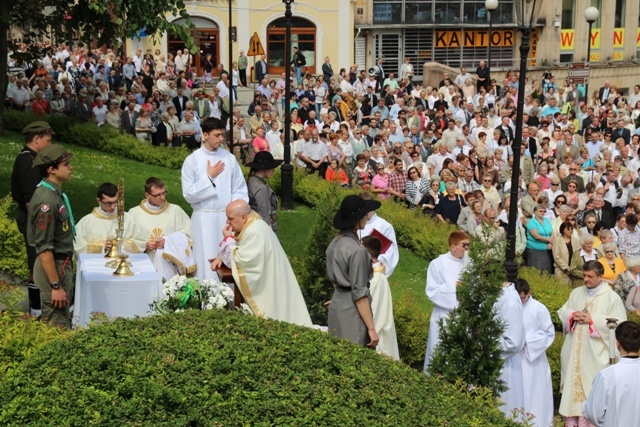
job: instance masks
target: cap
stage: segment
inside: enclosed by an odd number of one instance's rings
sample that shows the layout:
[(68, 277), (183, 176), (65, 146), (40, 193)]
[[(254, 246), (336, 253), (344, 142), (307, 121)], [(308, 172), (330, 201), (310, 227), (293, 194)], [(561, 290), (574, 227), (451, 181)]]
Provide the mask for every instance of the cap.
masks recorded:
[(21, 132), (21, 133), (25, 135), (32, 134), (55, 134), (55, 133), (49, 124), (45, 121), (35, 121), (26, 125)]
[(64, 162), (70, 159), (74, 154), (67, 152), (63, 146), (59, 144), (52, 144), (39, 151), (37, 155), (33, 165), (34, 167), (42, 165), (50, 165)]

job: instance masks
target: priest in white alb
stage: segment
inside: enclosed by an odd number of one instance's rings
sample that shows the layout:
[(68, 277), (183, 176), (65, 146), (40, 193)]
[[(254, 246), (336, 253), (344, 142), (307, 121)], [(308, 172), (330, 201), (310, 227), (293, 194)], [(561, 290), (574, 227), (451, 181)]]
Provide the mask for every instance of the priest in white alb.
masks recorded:
[(504, 283), (501, 295), (494, 305), (498, 317), (505, 325), (505, 329), (500, 339), (501, 353), (504, 363), (499, 377), (505, 383), (507, 390), (499, 394), (502, 404), (499, 409), (509, 418), (514, 414), (513, 410), (520, 411), (524, 408), (524, 390), (522, 366), (520, 354), (525, 344), (525, 330), (523, 322), (523, 314), (522, 303), (513, 283)]
[(393, 313), (392, 297), (388, 281), (385, 272), (385, 266), (380, 263), (378, 259), (381, 249), (381, 244), (379, 238), (372, 236), (366, 236), (362, 238), (362, 243), (365, 248), (370, 254), (373, 268), (373, 276), (370, 281), (371, 307), (376, 331), (379, 337), (379, 341), (375, 351), (385, 354), (396, 360), (400, 360), (396, 331)]
[(439, 320), (448, 316), (458, 305), (456, 294), (456, 289), (460, 282), (462, 273), (465, 266), (465, 254), (469, 247), (469, 237), (465, 232), (455, 231), (450, 234), (448, 241), (450, 250), (446, 253), (441, 255), (430, 263), (427, 271), (426, 286), (426, 295), (433, 305), (433, 309), (431, 314), (424, 366), (424, 371), (426, 374), (435, 348), (439, 341)]
[[(599, 261), (586, 261), (583, 267), (584, 275), (584, 285), (572, 291), (568, 300), (558, 312), (564, 331), (564, 341), (561, 353), (561, 377), (560, 390), (562, 394), (560, 403), (559, 412), (564, 418), (567, 427), (588, 425), (582, 415), (582, 405), (589, 395), (596, 374), (608, 365), (610, 356), (609, 339), (610, 331), (607, 327), (607, 318), (614, 318), (621, 322), (627, 319), (626, 312), (622, 300), (603, 279), (604, 267)], [(619, 354), (611, 349), (615, 357)]]
[(252, 211), (248, 203), (242, 200), (236, 200), (228, 205), (226, 209), (227, 224), (220, 233), (224, 237), (221, 243), (218, 257), (210, 263), (210, 270), (215, 270), (223, 264), (231, 268), (236, 285), (254, 315), (287, 322), (303, 326), (313, 326), (301, 291), (288, 259), (271, 227), (256, 212)]
[(554, 340), (555, 334), (549, 311), (546, 307), (531, 296), (529, 283), (522, 279), (517, 279), (515, 286), (523, 305), (523, 316), (525, 331), (525, 344), (520, 353), (523, 373), (524, 393), (524, 408), (525, 412), (533, 415), (532, 425), (536, 427), (553, 427), (554, 410), (551, 371), (545, 351), (550, 347)]
[[(387, 221), (377, 215), (375, 211), (371, 211), (367, 216), (367, 222), (364, 229), (358, 231), (358, 234), (361, 239), (365, 236), (373, 235), (381, 239), (381, 243), (383, 243), (383, 250), (379, 257), (379, 262), (385, 266), (386, 273), (387, 278), (391, 276), (399, 261), (399, 253), (397, 241), (393, 226)], [(371, 193), (361, 193), (359, 196), (366, 200), (372, 200)]]
[(186, 201), (190, 203), (193, 209), (191, 220), (191, 226), (194, 254), (197, 266), (196, 277), (200, 279), (217, 278), (217, 273), (211, 270), (209, 262), (217, 257), (218, 249), (217, 242), (225, 225), (226, 218), (225, 209), (228, 204), (235, 200), (249, 201), (246, 183), (240, 166), (233, 155), (221, 147), (225, 131), (225, 124), (216, 118), (208, 118), (202, 122), (201, 126), (203, 134), (201, 147), (186, 158), (183, 164), (181, 175), (183, 195)]
[(145, 181), (145, 197), (139, 205), (129, 210), (129, 214), (138, 226), (142, 229), (146, 239), (146, 251), (160, 276), (167, 280), (176, 275), (182, 275), (193, 274), (196, 269), (195, 261), (190, 242), (190, 219), (181, 207), (166, 201), (167, 191), (164, 183), (160, 178), (152, 177)]
[[(74, 241), (74, 249), (76, 254), (87, 253), (103, 253), (111, 248), (112, 241), (116, 236), (118, 212), (117, 205), (119, 195), (117, 185), (110, 183), (104, 183), (98, 188), (97, 199), (98, 207), (94, 208), (92, 212), (81, 219), (76, 225), (76, 237)], [(124, 237), (123, 247), (124, 251), (130, 253), (143, 253), (146, 246), (146, 240), (143, 232), (133, 219), (125, 211), (124, 216)]]
[(619, 324), (615, 331), (616, 345), (622, 357), (619, 362), (604, 369), (597, 374), (595, 378), (587, 400), (583, 405), (582, 410), (585, 418), (598, 427), (617, 427), (636, 426), (640, 424), (640, 368), (639, 352), (640, 348), (640, 324), (630, 321), (626, 321)]

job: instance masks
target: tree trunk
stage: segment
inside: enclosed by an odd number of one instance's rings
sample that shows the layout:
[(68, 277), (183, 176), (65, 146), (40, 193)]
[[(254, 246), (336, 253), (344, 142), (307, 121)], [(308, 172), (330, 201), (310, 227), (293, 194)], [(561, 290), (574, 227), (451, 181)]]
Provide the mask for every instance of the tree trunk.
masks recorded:
[[(8, 34), (9, 25), (0, 19), (0, 137), (4, 137), (4, 118), (5, 104), (8, 82), (8, 75), (6, 72), (8, 63), (7, 50), (8, 42), (7, 38)], [(0, 11), (1, 13), (4, 7), (0, 7)]]

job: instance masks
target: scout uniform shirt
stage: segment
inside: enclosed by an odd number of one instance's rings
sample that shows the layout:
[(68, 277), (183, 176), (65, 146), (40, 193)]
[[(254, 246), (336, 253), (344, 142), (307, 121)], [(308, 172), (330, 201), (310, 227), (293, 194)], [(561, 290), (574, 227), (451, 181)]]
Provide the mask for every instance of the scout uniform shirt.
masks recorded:
[(68, 210), (63, 200), (61, 187), (45, 179), (36, 189), (30, 203), (28, 221), (28, 244), (34, 246), (37, 254), (47, 250), (52, 250), (57, 259), (61, 256), (73, 256), (74, 249), (73, 242), (73, 228)]

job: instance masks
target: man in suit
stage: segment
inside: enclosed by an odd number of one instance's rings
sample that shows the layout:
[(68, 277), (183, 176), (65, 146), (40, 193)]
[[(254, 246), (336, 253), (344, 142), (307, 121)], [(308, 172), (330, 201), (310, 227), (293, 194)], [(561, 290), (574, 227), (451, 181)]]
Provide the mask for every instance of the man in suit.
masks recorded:
[(580, 194), (585, 191), (585, 187), (583, 178), (577, 175), (580, 169), (580, 164), (574, 163), (569, 166), (569, 175), (561, 180), (561, 187), (562, 191), (566, 192), (568, 190), (568, 186), (569, 182), (576, 182), (578, 187), (577, 190)]
[(194, 108), (201, 120), (204, 120), (210, 116), (210, 104), (209, 100), (205, 96), (205, 92), (201, 91), (197, 93), (197, 98), (194, 102)]
[(585, 216), (591, 214), (595, 215), (597, 222), (602, 222), (607, 230), (613, 227), (615, 223), (612, 212), (606, 209), (605, 208), (605, 201), (603, 196), (597, 194), (594, 198), (594, 209), (590, 210), (586, 212)]
[(135, 136), (135, 124), (137, 119), (139, 115), (135, 108), (136, 104), (134, 100), (130, 100), (127, 108), (123, 112), (121, 116), (121, 132), (130, 134)]
[(527, 146), (530, 155), (532, 159), (536, 157), (537, 151), (537, 142), (536, 138), (530, 136), (530, 132), (529, 127), (523, 126), (522, 133), (522, 144)]
[(378, 103), (378, 98), (376, 94), (374, 92), (374, 88), (371, 86), (367, 86), (366, 90), (366, 94), (363, 96), (369, 100), (369, 105), (371, 108), (375, 107)]
[(378, 58), (377, 63), (378, 71), (379, 71), (376, 77), (377, 82), (380, 93), (382, 93), (384, 89), (383, 85), (385, 78), (385, 74), (384, 69), (382, 65), (383, 64), (383, 60), (382, 58)]
[(330, 80), (334, 74), (331, 63), (330, 64), (330, 59), (327, 55), (327, 57), (325, 57), (324, 62), (322, 66), (323, 77), (325, 82), (329, 85)]
[(182, 117), (182, 113), (186, 108), (186, 104), (189, 100), (188, 97), (183, 95), (183, 90), (182, 88), (178, 88), (177, 93), (178, 95), (172, 99), (173, 105), (175, 106), (176, 110), (176, 115), (178, 118)]
[(266, 55), (263, 54), (258, 62), (256, 62), (254, 71), (255, 75), (255, 81), (260, 82), (262, 82), (264, 78), (268, 73), (267, 68)]
[(112, 68), (109, 73), (109, 75), (107, 78), (107, 82), (109, 86), (109, 90), (115, 91), (122, 86), (122, 80), (117, 74), (117, 70)]
[(621, 119), (617, 121), (617, 126), (613, 131), (613, 137), (612, 137), (614, 142), (619, 138), (623, 138), (626, 146), (630, 143), (631, 133), (630, 135), (630, 130), (625, 127), (625, 120)]
[(524, 144), (521, 144), (521, 155), (520, 159), (521, 175), (523, 182), (527, 185), (533, 181), (534, 176), (535, 172), (535, 168), (531, 157), (525, 153), (526, 148)]
[(606, 81), (603, 87), (599, 89), (599, 99), (602, 105), (604, 105), (607, 101), (610, 94), (611, 94), (610, 83), (609, 81)]
[(250, 128), (245, 125), (245, 117), (239, 116), (233, 129), (233, 153), (238, 162), (242, 162), (244, 164), (252, 160), (251, 149), (252, 133)]

